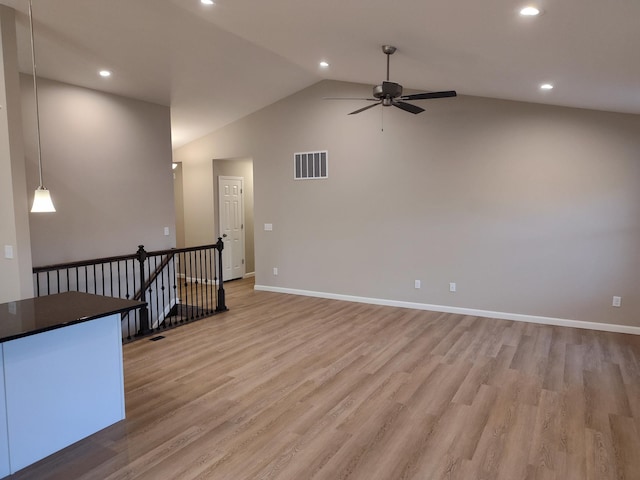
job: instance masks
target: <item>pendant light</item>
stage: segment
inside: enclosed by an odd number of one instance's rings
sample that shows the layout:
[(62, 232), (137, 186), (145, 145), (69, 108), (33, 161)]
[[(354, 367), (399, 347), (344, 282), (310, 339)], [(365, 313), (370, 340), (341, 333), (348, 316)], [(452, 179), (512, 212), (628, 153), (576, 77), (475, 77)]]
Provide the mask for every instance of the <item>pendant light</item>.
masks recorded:
[(40, 128), (37, 81), (34, 34), (32, 8), (32, 0), (29, 0), (29, 19), (31, 42), (31, 52), (33, 73), (34, 91), (35, 102), (36, 124), (37, 149), (39, 173), (39, 185), (35, 192), (34, 199), (31, 212), (54, 212), (56, 211), (51, 198), (49, 190), (44, 187), (43, 180)]

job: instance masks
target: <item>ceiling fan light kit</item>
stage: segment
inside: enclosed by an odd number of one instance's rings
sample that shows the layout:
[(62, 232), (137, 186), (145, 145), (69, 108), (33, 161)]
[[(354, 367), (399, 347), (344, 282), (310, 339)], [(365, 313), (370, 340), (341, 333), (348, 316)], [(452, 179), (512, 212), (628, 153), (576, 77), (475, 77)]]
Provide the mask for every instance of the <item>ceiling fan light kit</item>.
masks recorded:
[[(387, 57), (387, 73), (386, 80), (379, 85), (373, 86), (373, 98), (363, 98), (358, 100), (377, 102), (349, 113), (349, 115), (357, 114), (374, 107), (378, 105), (385, 107), (393, 106), (410, 113), (417, 114), (423, 112), (424, 108), (405, 102), (407, 101), (422, 100), (453, 97), (457, 96), (456, 91), (427, 92), (410, 95), (402, 95), (403, 91), (402, 85), (389, 81), (390, 73), (390, 56), (396, 52), (397, 48), (390, 45), (382, 45), (382, 51)], [(341, 98), (332, 98), (336, 100)]]

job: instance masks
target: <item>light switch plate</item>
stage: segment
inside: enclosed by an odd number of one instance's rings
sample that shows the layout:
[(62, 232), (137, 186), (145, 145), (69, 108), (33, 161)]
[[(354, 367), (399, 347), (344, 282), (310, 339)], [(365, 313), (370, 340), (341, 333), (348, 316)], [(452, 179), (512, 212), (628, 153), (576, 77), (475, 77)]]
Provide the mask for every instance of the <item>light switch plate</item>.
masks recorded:
[(4, 248), (4, 255), (6, 259), (12, 259), (14, 258), (14, 254), (13, 247), (12, 245), (5, 245)]

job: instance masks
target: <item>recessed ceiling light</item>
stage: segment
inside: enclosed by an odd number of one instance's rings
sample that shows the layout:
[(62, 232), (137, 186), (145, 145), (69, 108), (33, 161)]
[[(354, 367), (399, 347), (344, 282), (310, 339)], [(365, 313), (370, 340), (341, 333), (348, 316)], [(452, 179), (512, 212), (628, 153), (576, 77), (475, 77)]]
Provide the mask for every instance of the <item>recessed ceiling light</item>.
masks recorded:
[(112, 74), (112, 72), (108, 70), (104, 69), (99, 71), (99, 75), (104, 78), (107, 78), (111, 76)]
[(553, 85), (549, 83), (545, 83), (540, 85), (540, 89), (543, 90), (548, 91), (553, 89), (554, 87)]
[(523, 7), (520, 11), (520, 15), (523, 16), (537, 16), (542, 12), (537, 7), (531, 6), (525, 6), (527, 7)]
[(323, 68), (327, 68), (329, 67), (329, 63), (325, 61), (321, 61), (319, 64), (320, 67)]
[(207, 5), (213, 5), (215, 4), (213, 0), (200, 0), (202, 4)]

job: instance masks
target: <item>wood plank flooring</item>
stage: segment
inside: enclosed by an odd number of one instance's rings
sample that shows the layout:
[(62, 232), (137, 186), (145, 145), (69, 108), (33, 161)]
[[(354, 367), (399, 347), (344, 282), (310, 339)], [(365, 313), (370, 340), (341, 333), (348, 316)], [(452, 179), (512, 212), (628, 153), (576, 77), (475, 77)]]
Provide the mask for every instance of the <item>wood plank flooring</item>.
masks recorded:
[(10, 477), (15, 480), (229, 479), (332, 480), (344, 479), (579, 480), (640, 479), (640, 337), (302, 297), (253, 291), (251, 279), (226, 284), (229, 312), (166, 332), (166, 338), (156, 342), (142, 340), (124, 346), (127, 419)]

